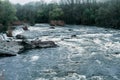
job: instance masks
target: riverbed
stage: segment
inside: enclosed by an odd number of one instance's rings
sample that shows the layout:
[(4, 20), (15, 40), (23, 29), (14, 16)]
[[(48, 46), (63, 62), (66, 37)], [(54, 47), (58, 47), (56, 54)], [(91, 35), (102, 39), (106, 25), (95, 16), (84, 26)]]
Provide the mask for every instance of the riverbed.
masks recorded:
[(56, 26), (55, 29), (51, 28), (50, 27), (50, 26), (46, 24), (42, 24), (42, 25), (33, 26), (29, 27), (30, 31), (24, 32), (18, 29), (14, 33), (18, 34), (19, 33), (24, 34), (27, 38), (32, 39), (38, 38), (42, 40), (43, 41), (49, 41), (47, 40), (53, 41), (59, 46), (54, 48), (33, 49), (26, 51), (23, 53), (13, 57), (8, 57), (0, 58), (0, 77), (4, 78), (4, 80), (120, 80), (120, 30), (109, 29), (92, 26), (74, 25), (67, 25), (64, 27)]

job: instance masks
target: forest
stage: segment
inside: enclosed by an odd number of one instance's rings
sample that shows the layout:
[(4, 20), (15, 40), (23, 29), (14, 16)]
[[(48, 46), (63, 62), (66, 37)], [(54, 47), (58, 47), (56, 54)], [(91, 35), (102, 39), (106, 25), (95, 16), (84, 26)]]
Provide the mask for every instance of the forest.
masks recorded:
[(34, 25), (36, 23), (49, 23), (51, 19), (52, 20), (62, 20), (67, 24), (87, 25), (97, 26), (111, 28), (120, 29), (120, 0), (112, 0), (100, 1), (102, 2), (95, 0), (60, 0), (59, 3), (54, 2), (48, 3), (44, 2), (43, 0), (36, 2), (31, 2), (23, 5), (19, 4), (13, 4), (8, 0), (0, 0), (0, 31), (3, 31), (7, 29), (10, 24), (11, 26), (13, 22), (18, 21), (30, 23), (32, 25)]

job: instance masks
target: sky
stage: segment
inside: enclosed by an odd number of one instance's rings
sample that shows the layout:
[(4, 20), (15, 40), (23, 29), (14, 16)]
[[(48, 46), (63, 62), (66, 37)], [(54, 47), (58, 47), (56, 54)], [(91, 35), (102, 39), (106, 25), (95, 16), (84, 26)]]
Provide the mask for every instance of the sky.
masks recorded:
[[(23, 4), (33, 1), (41, 1), (39, 0), (9, 0), (10, 2), (14, 4), (18, 3)], [(48, 3), (54, 0), (42, 0)]]
[[(34, 1), (34, 2), (37, 1), (41, 1), (39, 0), (9, 0), (10, 2), (14, 4), (18, 3), (23, 4)], [(58, 0), (42, 0), (48, 3), (52, 1), (60, 1)], [(96, 0), (99, 1), (106, 1), (104, 0)]]

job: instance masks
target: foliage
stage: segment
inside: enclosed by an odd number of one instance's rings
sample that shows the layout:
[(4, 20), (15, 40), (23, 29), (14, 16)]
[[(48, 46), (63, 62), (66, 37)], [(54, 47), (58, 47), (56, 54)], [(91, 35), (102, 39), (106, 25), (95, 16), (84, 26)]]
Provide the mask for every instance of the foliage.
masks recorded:
[(49, 16), (50, 20), (59, 20), (63, 19), (64, 13), (61, 8), (55, 7), (57, 8), (55, 8), (51, 11), (49, 12)]
[[(99, 2), (96, 0), (60, 0), (60, 2), (58, 3), (46, 3), (42, 0), (41, 0), (37, 2), (31, 2), (24, 5), (17, 4), (15, 5), (11, 4), (8, 0), (0, 0), (0, 24), (7, 25), (11, 23), (13, 21), (17, 19), (21, 21), (22, 21), (33, 24), (36, 23), (47, 23), (51, 20), (63, 20), (68, 24), (76, 24), (91, 25), (104, 26), (110, 28), (115, 28), (120, 29), (120, 0), (103, 0), (105, 1), (103, 2)], [(15, 15), (16, 13), (16, 17)]]
[(31, 23), (31, 22), (36, 23), (48, 23), (50, 19), (56, 20), (60, 19), (64, 20), (67, 24), (77, 24), (92, 25), (103, 26), (111, 28), (120, 28), (119, 25), (120, 27), (120, 0), (107, 0), (103, 2), (97, 2), (97, 0), (59, 0), (61, 1), (57, 4), (58, 3), (51, 3), (47, 4), (43, 1), (41, 1), (34, 3), (29, 3), (22, 6), (22, 5), (18, 7), (16, 5), (17, 11), (17, 15), (18, 19), (23, 20), (21, 21), (25, 20)]
[(0, 1), (0, 24), (4, 25), (4, 26), (2, 30), (6, 30), (7, 28), (8, 27), (4, 27), (7, 26), (13, 21), (17, 19), (15, 15), (16, 14), (16, 10), (11, 3), (7, 0), (3, 1)]

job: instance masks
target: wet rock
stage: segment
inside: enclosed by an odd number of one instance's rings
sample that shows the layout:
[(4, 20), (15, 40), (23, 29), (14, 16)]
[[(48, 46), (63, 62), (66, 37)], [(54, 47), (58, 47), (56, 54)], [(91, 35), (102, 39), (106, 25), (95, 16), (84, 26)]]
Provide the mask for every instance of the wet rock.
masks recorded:
[(62, 38), (61, 41), (64, 41), (64, 38)]
[(32, 41), (23, 41), (22, 44), (23, 45), (25, 49), (29, 49), (40, 48), (45, 48), (56, 47), (57, 45), (52, 41), (44, 41), (38, 40), (34, 40)]
[(52, 41), (42, 41), (44, 42), (39, 42), (38, 45), (38, 47), (43, 48), (56, 47), (57, 45)]
[(78, 37), (75, 35), (71, 35), (72, 39), (74, 37)]
[(12, 56), (16, 56), (18, 54), (16, 53), (11, 51), (1, 50), (0, 51), (0, 57), (3, 57), (10, 56), (8, 57)]
[(23, 26), (25, 27), (22, 27), (24, 31), (25, 31), (29, 30), (27, 26)]
[(19, 34), (15, 36), (17, 37), (15, 38), (20, 39), (25, 39), (25, 36)]
[(48, 34), (50, 33), (46, 32), (34, 31), (36, 30), (32, 31), (25, 31), (19, 34), (16, 35), (19, 35), (24, 36), (25, 39), (35, 39), (36, 37), (40, 37), (44, 35), (50, 35)]
[(68, 31), (73, 31), (73, 29), (68, 29)]
[(55, 27), (51, 26), (50, 29), (55, 29)]
[(21, 52), (22, 51), (24, 47), (17, 42), (11, 41), (10, 42), (4, 41), (0, 41), (0, 56), (14, 56)]
[(116, 52), (113, 54), (119, 55), (120, 53), (120, 52)]
[(30, 49), (39, 48), (43, 48), (56, 47), (57, 45), (52, 41), (48, 41), (34, 40), (31, 41), (27, 40), (23, 40), (21, 44), (23, 45), (25, 49)]

